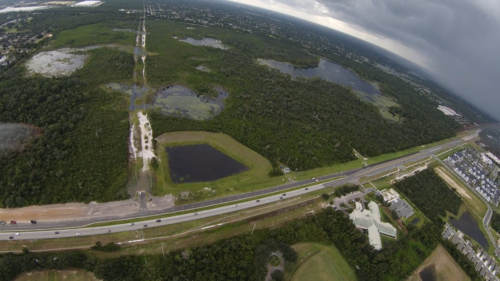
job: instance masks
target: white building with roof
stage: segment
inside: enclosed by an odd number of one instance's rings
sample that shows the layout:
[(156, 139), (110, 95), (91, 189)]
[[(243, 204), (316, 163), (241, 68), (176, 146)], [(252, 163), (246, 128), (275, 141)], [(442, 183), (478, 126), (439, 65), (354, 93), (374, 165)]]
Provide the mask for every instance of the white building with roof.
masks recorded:
[(363, 210), (362, 205), (358, 202), (356, 202), (356, 209), (348, 216), (358, 228), (365, 229), (368, 231), (369, 243), (377, 250), (382, 249), (382, 243), (380, 234), (382, 234), (393, 238), (397, 238), (397, 231), (395, 227), (388, 223), (381, 221), (381, 217), (378, 205), (373, 201), (368, 204), (369, 210)]

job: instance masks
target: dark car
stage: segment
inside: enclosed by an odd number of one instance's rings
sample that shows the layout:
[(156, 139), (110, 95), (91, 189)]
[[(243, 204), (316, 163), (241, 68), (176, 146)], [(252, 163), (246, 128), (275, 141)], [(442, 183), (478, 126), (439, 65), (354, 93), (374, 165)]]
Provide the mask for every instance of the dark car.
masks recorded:
[(161, 219), (157, 219), (156, 221), (157, 223), (161, 222)]
[(260, 200), (256, 200), (256, 202), (260, 202)]
[(9, 239), (14, 239), (14, 237), (10, 236)]
[(148, 227), (148, 225), (146, 224), (142, 227)]
[(286, 193), (284, 193), (283, 196), (286, 196)]
[(56, 231), (55, 234), (59, 234), (59, 231)]
[(305, 190), (308, 190), (308, 188), (305, 188)]
[(10, 224), (13, 225), (17, 225), (17, 222), (15, 221), (11, 221)]
[(30, 220), (30, 224), (36, 224), (37, 223), (36, 220)]
[(280, 199), (283, 199), (283, 197), (280, 197)]

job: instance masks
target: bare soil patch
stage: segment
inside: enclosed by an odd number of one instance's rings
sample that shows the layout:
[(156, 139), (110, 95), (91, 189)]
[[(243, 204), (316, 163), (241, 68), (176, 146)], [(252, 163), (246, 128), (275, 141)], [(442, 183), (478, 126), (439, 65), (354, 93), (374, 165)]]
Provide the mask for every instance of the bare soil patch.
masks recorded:
[(435, 170), (441, 178), (443, 178), (448, 184), (454, 188), (464, 197), (469, 199), (473, 199), (471, 197), (466, 190), (453, 179), (445, 172), (443, 167), (436, 167)]

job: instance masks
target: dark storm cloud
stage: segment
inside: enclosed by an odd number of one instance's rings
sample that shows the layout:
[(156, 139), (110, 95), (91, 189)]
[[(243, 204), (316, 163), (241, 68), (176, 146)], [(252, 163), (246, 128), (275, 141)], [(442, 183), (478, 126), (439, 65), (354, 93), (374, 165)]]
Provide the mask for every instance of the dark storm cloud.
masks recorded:
[[(462, 0), (443, 0), (439, 1), (419, 0), (346, 0), (274, 0), (303, 10), (308, 13), (326, 15), (351, 24), (372, 34), (391, 39), (411, 48), (422, 54), (426, 62), (426, 69), (432, 73), (435, 79), (451, 90), (498, 119), (500, 119), (500, 92), (497, 87), (500, 80), (500, 56), (498, 52), (500, 48), (500, 1), (484, 0), (480, 1)], [(407, 57), (410, 61), (415, 58)]]

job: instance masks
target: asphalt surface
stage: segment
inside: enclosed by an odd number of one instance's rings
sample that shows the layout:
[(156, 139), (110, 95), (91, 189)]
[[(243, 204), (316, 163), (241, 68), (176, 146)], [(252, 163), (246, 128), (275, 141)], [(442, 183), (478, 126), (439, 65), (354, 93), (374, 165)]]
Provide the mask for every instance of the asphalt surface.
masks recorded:
[[(95, 235), (110, 232), (117, 232), (141, 229), (145, 226), (152, 227), (184, 222), (201, 218), (230, 213), (235, 211), (281, 200), (280, 197), (289, 198), (329, 187), (334, 188), (352, 182), (357, 182), (360, 178), (372, 176), (393, 170), (408, 162), (423, 160), (432, 156), (435, 152), (454, 147), (464, 142), (460, 140), (456, 140), (435, 147), (423, 150), (417, 153), (394, 159), (373, 165), (319, 177), (314, 179), (293, 182), (267, 189), (200, 202), (172, 207), (160, 210), (145, 210), (125, 216), (115, 216), (91, 218), (84, 220), (56, 222), (47, 222), (39, 221), (37, 225), (32, 225), (27, 222), (18, 222), (17, 226), (4, 225), (0, 227), (0, 240), (10, 240), (10, 236), (14, 240), (41, 239)], [(131, 219), (172, 213), (207, 207), (251, 198), (281, 191), (287, 196), (271, 196), (260, 199), (260, 203), (253, 200), (239, 204), (235, 207), (229, 206), (221, 207), (199, 212), (196, 215), (193, 213), (163, 218), (160, 223), (153, 220), (146, 220), (133, 225), (123, 224), (101, 227), (83, 228), (87, 225), (94, 223)], [(317, 181), (334, 180), (324, 184), (320, 184), (292, 191), (286, 190), (306, 185), (313, 184)], [(344, 178), (332, 180), (340, 177)]]

